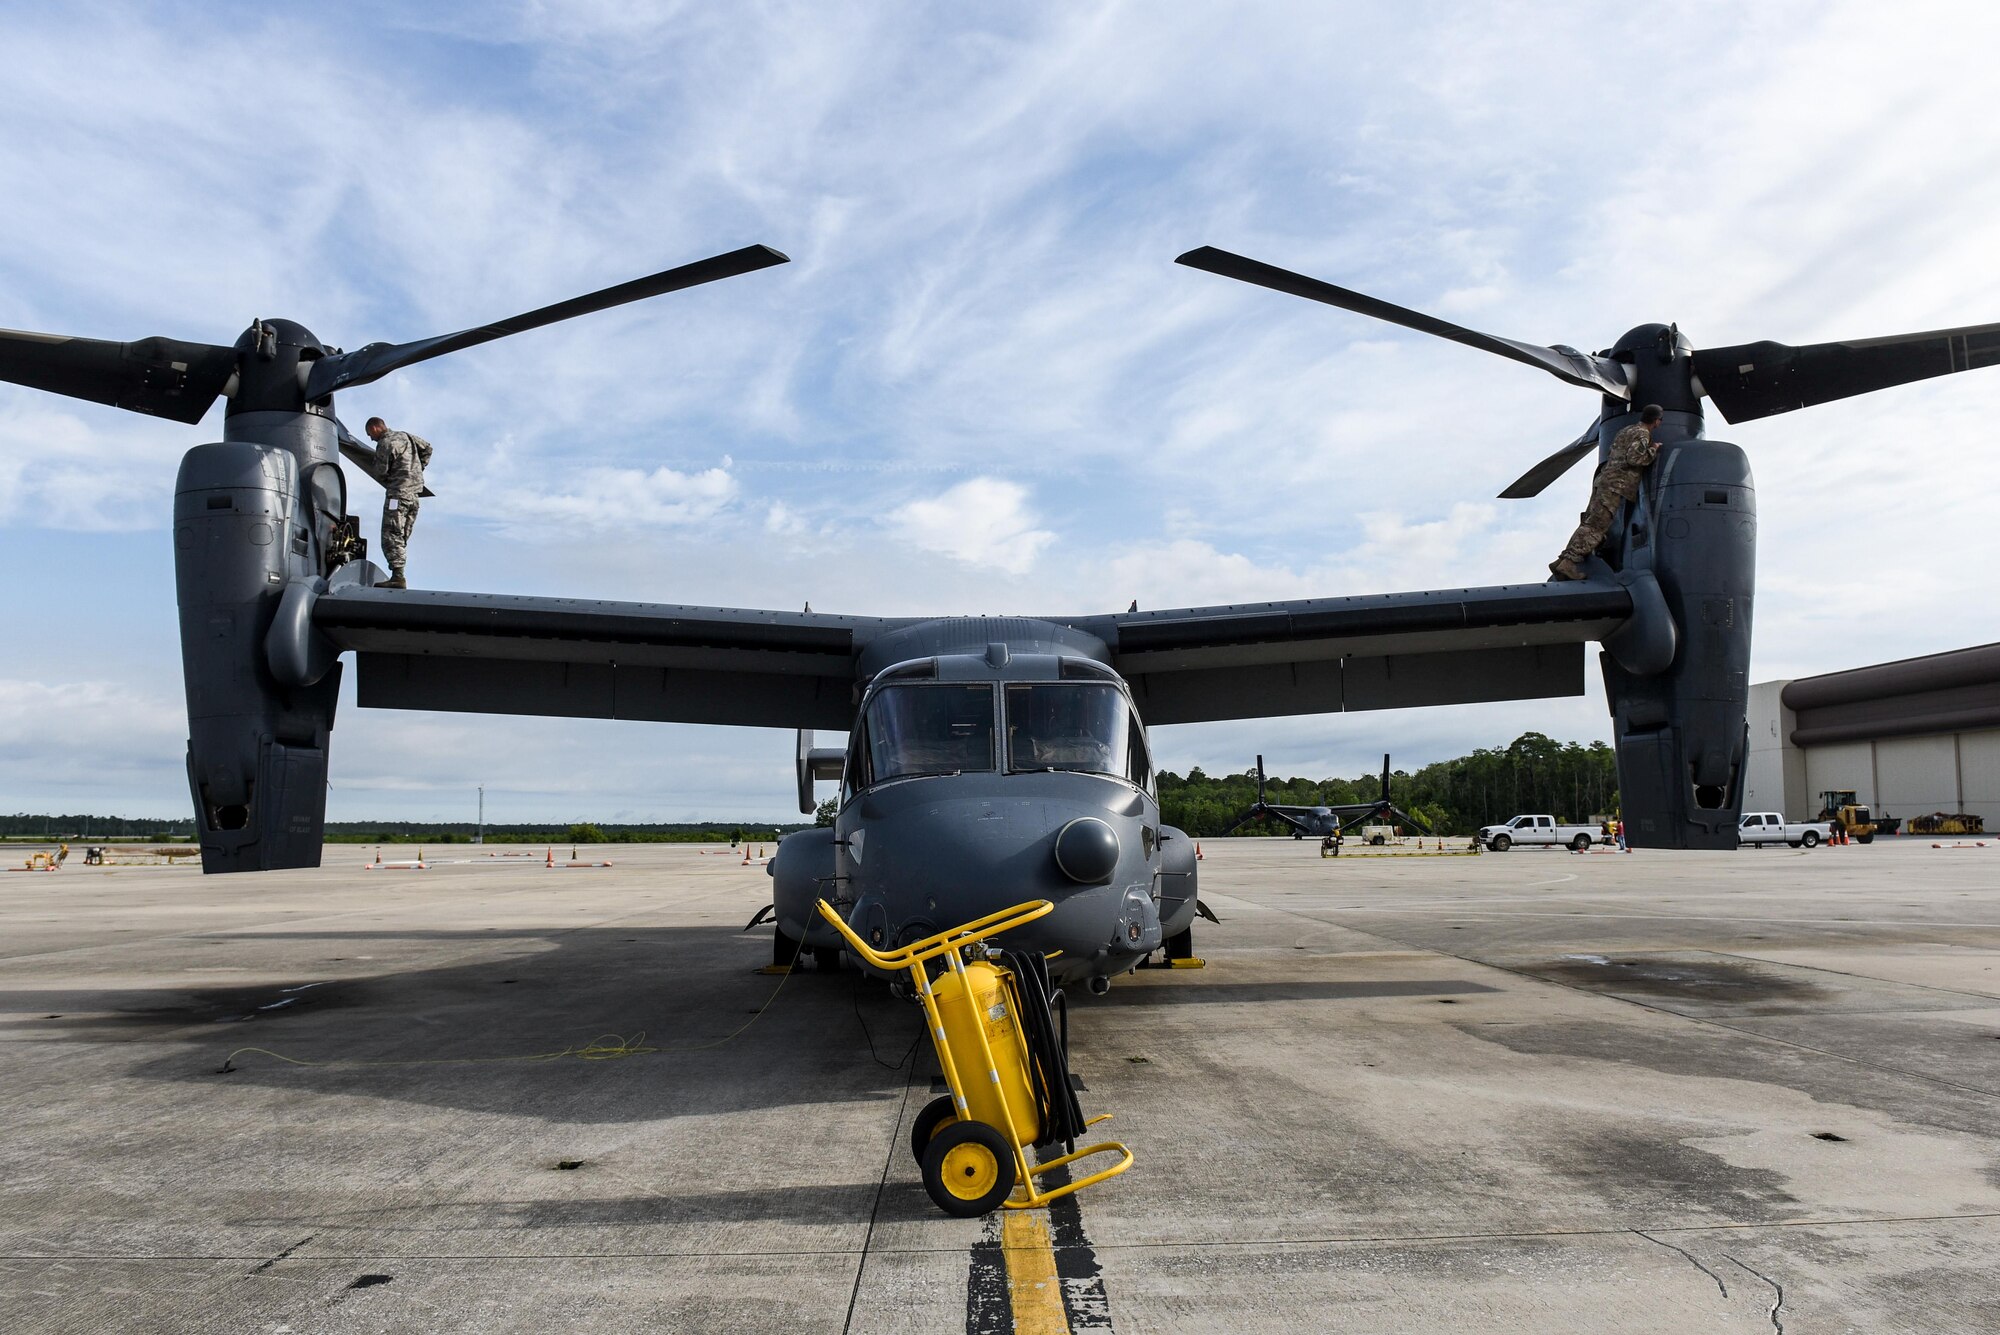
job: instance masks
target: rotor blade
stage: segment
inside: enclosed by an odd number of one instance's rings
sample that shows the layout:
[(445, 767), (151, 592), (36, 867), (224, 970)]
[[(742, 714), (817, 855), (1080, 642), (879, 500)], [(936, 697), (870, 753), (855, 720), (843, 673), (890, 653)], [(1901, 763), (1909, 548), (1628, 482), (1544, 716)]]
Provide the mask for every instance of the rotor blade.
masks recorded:
[(1386, 808), (1389, 814), (1394, 816), (1403, 823), (1415, 826), (1419, 831), (1429, 833), (1429, 827), (1425, 822), (1407, 812), (1393, 806)]
[(788, 262), (788, 257), (766, 246), (755, 245), (668, 270), (476, 328), (402, 344), (372, 343), (353, 352), (324, 356), (314, 364), (304, 395), (314, 402), (338, 390), (369, 383), (402, 367), (522, 332), (621, 305)]
[(0, 329), (0, 380), (193, 425), (201, 419), (236, 369), (237, 355), (235, 348), (156, 337), (124, 343)]
[(1259, 754), (1256, 759), (1256, 769), (1258, 781), (1257, 786), (1257, 801), (1259, 806), (1264, 805), (1266, 781), (1263, 757)]
[(1259, 810), (1255, 808), (1238, 818), (1219, 832), (1219, 837), (1228, 835), (1237, 828), (1261, 814)]
[(1616, 362), (1563, 346), (1534, 345), (1476, 331), (1360, 293), (1211, 247), (1202, 247), (1178, 256), (1177, 263), (1341, 308), (1440, 337), (1543, 369), (1567, 382), (1620, 398), (1630, 398), (1624, 368)]
[(1385, 753), (1381, 781), (1381, 801), (1385, 803), (1389, 800), (1390, 782), (1390, 756)]
[(1540, 461), (1499, 494), (1500, 499), (1526, 499), (1539, 494), (1590, 452), (1599, 447), (1599, 423), (1594, 423), (1583, 435)]
[(1768, 341), (1695, 351), (1691, 357), (1702, 387), (1726, 419), (1734, 424), (1936, 376), (2000, 364), (2000, 323), (1796, 347)]

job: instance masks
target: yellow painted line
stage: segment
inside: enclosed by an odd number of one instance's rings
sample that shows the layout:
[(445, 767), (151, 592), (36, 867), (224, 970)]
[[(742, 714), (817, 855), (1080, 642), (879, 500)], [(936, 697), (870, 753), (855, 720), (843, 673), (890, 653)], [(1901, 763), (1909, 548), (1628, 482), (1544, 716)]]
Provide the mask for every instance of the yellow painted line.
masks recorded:
[(1070, 1335), (1053, 1250), (1046, 1210), (1003, 1210), (1002, 1245), (1015, 1335)]

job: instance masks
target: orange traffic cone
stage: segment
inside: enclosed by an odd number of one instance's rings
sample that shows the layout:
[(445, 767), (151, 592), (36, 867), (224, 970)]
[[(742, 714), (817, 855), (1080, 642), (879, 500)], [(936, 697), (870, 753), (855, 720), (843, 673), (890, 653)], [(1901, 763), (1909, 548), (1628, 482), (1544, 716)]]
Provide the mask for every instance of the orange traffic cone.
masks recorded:
[(554, 868), (553, 854), (552, 845), (547, 848), (546, 863), (546, 867)]
[(745, 845), (742, 865), (751, 865), (751, 856), (749, 846)]
[(1196, 856), (1198, 861), (1203, 860), (1204, 856), (1198, 840), (1196, 843)]

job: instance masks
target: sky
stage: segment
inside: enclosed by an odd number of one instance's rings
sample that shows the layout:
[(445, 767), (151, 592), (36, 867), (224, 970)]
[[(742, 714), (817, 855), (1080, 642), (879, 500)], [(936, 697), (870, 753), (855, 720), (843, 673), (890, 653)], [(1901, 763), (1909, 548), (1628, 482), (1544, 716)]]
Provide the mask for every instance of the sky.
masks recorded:
[[(554, 0), (520, 5), (0, 5), (0, 326), (120, 340), (162, 335), (227, 344), (252, 317), (287, 316), (341, 347), (444, 333), (753, 242), (785, 251), (793, 263), (435, 359), (338, 398), (345, 421), (380, 415), (436, 444), (409, 574), (418, 587), (875, 614), (1062, 613), (1539, 581), (1589, 489), (1581, 468), (1531, 502), (1493, 496), (1593, 419), (1594, 397), (1517, 363), (1172, 264), (1185, 249), (1214, 244), (1513, 338), (1599, 349), (1636, 323), (1675, 321), (1697, 346), (1874, 336), (2000, 320), (2000, 141), (1987, 131), (2000, 8), (1970, 4), (1087, 3), (638, 5)], [(221, 434), (221, 406), (193, 428), (0, 385), (0, 810), (184, 816), (188, 806), (169, 520), (179, 455)], [(2000, 374), (1985, 370), (1709, 432), (1744, 446), (1758, 474), (1761, 540), (1753, 681), (1792, 677), (1995, 640), (1984, 587), (2000, 554), (1988, 456)], [(333, 737), (330, 819), (471, 819), (479, 784), (492, 821), (784, 818), (795, 806), (791, 735), (767, 730), (357, 710), (350, 684)], [(1609, 737), (1596, 674), (1580, 699), (1159, 728), (1161, 768), (1348, 776), (1433, 762), (1536, 729), (1568, 741)], [(374, 540), (373, 484), (349, 480)]]

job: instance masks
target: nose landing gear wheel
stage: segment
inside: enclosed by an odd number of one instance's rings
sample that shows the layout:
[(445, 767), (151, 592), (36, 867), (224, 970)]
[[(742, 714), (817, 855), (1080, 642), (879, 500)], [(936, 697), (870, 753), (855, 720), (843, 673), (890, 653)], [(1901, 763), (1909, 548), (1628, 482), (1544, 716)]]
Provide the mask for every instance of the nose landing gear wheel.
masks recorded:
[(924, 1153), (922, 1177), (926, 1191), (939, 1208), (956, 1217), (969, 1218), (987, 1214), (1005, 1201), (1015, 1186), (1016, 1170), (1013, 1153), (1001, 1133), (982, 1122), (954, 1122), (937, 1133)]
[(956, 1111), (953, 1096), (943, 1095), (929, 1102), (919, 1113), (913, 1124), (911, 1134), (911, 1150), (916, 1161), (921, 1165), (932, 1140), (948, 1125), (956, 1121)]

